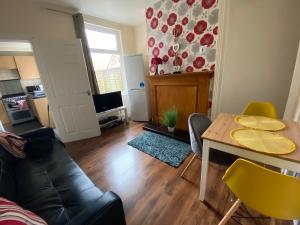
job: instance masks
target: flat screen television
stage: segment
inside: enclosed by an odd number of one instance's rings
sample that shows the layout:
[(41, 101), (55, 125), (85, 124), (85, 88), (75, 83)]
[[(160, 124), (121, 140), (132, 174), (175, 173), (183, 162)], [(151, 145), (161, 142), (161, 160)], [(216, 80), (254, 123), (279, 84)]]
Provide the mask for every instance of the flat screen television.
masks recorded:
[(98, 113), (113, 109), (119, 107), (123, 106), (121, 91), (116, 91), (118, 92), (114, 92), (103, 94), (99, 94), (93, 95), (93, 99), (96, 111)]

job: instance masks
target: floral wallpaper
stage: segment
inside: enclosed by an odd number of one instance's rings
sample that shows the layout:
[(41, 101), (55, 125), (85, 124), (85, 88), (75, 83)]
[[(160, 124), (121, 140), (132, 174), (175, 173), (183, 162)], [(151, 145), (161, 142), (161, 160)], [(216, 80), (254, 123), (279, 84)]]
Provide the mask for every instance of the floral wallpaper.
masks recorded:
[(148, 38), (148, 47), (150, 58), (150, 73), (154, 74), (156, 70), (156, 66), (151, 64), (151, 58), (158, 57), (162, 59), (163, 64), (157, 66), (159, 74), (163, 74), (172, 73), (176, 71), (187, 72), (194, 72), (199, 71), (214, 70), (216, 54), (216, 42), (218, 31), (218, 0), (161, 0), (146, 9), (146, 15)]

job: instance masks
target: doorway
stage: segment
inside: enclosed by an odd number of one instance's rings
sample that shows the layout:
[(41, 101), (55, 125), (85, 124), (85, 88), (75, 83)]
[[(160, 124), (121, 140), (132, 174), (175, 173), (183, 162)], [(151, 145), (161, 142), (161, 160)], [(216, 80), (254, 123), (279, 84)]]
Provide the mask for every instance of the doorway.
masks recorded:
[(25, 41), (6, 40), (4, 41), (0, 41), (0, 92), (1, 96), (0, 109), (0, 120), (5, 130), (18, 134), (21, 134), (28, 131), (42, 127), (49, 127), (53, 128), (55, 127), (49, 107), (47, 97), (45, 93), (36, 62), (30, 43)]
[[(46, 120), (46, 126), (51, 127), (55, 126), (55, 134), (64, 142), (70, 142), (100, 135), (100, 128), (97, 119), (87, 75), (87, 71), (83, 54), (81, 43), (79, 39), (58, 40), (42, 39), (31, 39), (28, 41), (22, 41), (31, 47), (31, 55), (25, 55), (31, 57), (31, 61), (34, 61), (40, 78), (40, 82), (44, 85), (36, 93), (44, 92), (44, 97), (47, 101), (43, 110)], [(20, 73), (22, 69), (15, 65), (19, 78), (14, 80), (21, 80)], [(31, 106), (35, 106), (27, 99), (28, 89), (24, 102)], [(34, 116), (35, 111), (31, 108), (31, 112), (39, 123), (38, 116)], [(16, 62), (16, 58), (12, 56), (14, 63)], [(21, 42), (15, 39), (14, 42)], [(20, 107), (18, 101), (16, 105)], [(35, 87), (40, 85), (31, 85)], [(30, 61), (27, 57), (27, 62)]]

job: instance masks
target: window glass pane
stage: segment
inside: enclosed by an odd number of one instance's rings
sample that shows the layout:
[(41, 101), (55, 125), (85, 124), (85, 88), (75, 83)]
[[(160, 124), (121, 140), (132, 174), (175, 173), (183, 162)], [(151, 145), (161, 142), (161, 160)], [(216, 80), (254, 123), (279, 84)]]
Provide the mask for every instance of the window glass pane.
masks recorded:
[(101, 93), (105, 93), (117, 91), (123, 91), (123, 83), (121, 71), (120, 58), (120, 54), (115, 54), (95, 53), (91, 53), (93, 63), (100, 92)]
[(99, 49), (112, 50), (118, 51), (117, 41), (116, 36), (115, 34), (107, 33), (103, 33), (103, 32), (86, 29), (86, 33), (89, 46), (89, 48), (95, 49)]

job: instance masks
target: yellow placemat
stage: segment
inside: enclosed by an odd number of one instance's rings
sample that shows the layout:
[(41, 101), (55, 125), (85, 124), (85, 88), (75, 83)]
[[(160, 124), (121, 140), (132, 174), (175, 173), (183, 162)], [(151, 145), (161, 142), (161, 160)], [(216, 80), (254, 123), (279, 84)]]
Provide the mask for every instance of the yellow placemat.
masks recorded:
[(243, 129), (238, 129), (231, 131), (231, 137), (238, 143), (243, 146), (255, 151), (267, 153), (272, 154), (287, 154), (293, 152), (296, 148), (296, 147), (295, 143), (286, 137), (282, 136), (282, 135), (271, 132), (259, 130), (247, 129), (241, 128)]
[(236, 116), (235, 121), (243, 126), (250, 128), (261, 130), (274, 131), (276, 131), (281, 130), (285, 128), (285, 124), (282, 122), (278, 120), (262, 116), (250, 116), (242, 115), (240, 116)]

